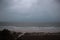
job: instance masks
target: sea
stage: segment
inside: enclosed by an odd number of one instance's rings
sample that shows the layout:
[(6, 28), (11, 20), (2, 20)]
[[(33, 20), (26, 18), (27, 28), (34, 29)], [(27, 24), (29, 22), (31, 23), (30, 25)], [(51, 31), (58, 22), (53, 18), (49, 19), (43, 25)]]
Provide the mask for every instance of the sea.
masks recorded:
[(51, 26), (47, 27), (43, 27), (33, 26), (27, 26), (23, 27), (19, 26), (0, 26), (0, 30), (7, 29), (12, 31), (21, 32), (60, 32), (60, 27)]

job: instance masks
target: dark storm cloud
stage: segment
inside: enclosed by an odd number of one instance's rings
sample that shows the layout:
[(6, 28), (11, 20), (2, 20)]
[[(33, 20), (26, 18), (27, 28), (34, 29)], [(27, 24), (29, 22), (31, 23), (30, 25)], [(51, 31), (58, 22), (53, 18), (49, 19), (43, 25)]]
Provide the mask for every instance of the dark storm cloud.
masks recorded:
[(59, 16), (60, 12), (59, 9), (60, 11), (59, 7), (60, 9), (59, 5), (60, 7), (60, 2), (59, 4), (60, 1), (58, 0), (0, 0), (1, 4), (0, 2), (1, 7), (0, 8), (1, 8), (0, 12), (1, 10), (0, 15), (0, 21), (15, 21), (13, 20), (18, 21), (27, 21), (25, 20), (30, 21), (28, 20), (33, 21), (35, 20), (36, 21), (47, 21), (45, 20), (50, 21), (56, 21), (60, 20), (60, 14)]
[(55, 0), (55, 2), (60, 3), (60, 0)]

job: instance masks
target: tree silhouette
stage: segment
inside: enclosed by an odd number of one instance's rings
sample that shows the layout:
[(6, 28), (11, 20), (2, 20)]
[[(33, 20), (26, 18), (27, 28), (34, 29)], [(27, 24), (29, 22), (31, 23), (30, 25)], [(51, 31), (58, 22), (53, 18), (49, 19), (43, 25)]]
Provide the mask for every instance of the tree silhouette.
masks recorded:
[(4, 29), (1, 33), (1, 40), (14, 40), (14, 38), (10, 31), (8, 29)]
[(23, 34), (20, 32), (14, 32), (7, 30), (9, 29), (5, 29), (1, 31), (0, 32), (0, 40), (16, 40), (20, 34)]

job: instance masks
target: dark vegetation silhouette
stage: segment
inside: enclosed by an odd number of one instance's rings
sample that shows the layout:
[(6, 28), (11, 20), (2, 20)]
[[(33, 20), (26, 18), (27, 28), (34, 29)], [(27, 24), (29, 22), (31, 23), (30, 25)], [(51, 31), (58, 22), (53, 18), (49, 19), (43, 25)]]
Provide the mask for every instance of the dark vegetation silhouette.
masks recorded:
[(7, 29), (3, 29), (5, 30), (0, 31), (0, 40), (16, 40), (19, 34), (20, 36), (21, 32), (17, 33), (18, 32), (12, 32)]
[(60, 40), (60, 32), (54, 33), (50, 33), (38, 32), (33, 32), (29, 33), (29, 32), (26, 33), (20, 37), (17, 37), (23, 33), (21, 32), (16, 32), (7, 30), (9, 29), (5, 29), (1, 31), (0, 32), (0, 40)]

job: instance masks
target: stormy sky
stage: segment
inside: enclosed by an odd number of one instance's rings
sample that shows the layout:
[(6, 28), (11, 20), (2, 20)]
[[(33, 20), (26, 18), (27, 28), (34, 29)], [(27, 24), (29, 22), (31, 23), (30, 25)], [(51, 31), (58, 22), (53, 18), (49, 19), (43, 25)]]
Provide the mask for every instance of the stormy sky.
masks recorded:
[(2, 21), (7, 22), (22, 22), (20, 21), (24, 22), (22, 21), (28, 22), (26, 21), (31, 22), (29, 21), (36, 22), (58, 22), (56, 21), (60, 22), (60, 1), (58, 0), (0, 0), (0, 21), (4, 22)]

